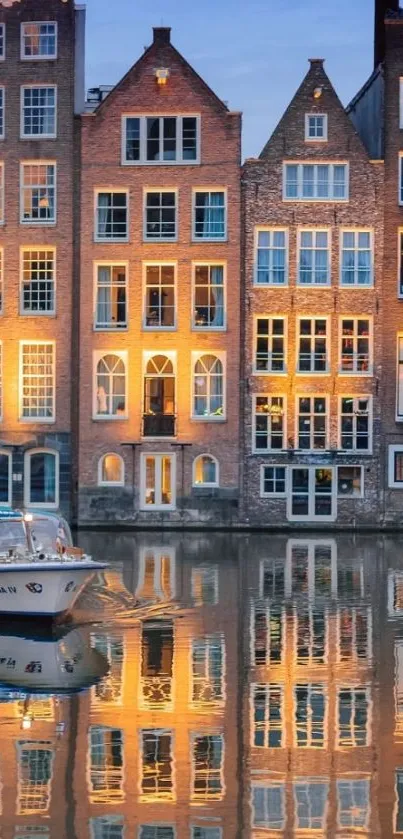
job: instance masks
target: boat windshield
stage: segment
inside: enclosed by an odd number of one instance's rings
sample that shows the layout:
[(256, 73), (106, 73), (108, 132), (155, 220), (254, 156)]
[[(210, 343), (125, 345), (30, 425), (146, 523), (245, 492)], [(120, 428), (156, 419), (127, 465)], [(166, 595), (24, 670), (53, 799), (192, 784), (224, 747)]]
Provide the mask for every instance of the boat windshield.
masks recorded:
[(26, 523), (30, 530), (31, 537), (34, 548), (55, 551), (59, 545), (66, 547), (71, 544), (71, 535), (67, 523), (62, 519), (55, 517), (44, 517), (34, 514), (31, 522)]
[(0, 552), (7, 552), (10, 548), (17, 547), (27, 548), (27, 540), (23, 521), (15, 521), (4, 521), (0, 522)]

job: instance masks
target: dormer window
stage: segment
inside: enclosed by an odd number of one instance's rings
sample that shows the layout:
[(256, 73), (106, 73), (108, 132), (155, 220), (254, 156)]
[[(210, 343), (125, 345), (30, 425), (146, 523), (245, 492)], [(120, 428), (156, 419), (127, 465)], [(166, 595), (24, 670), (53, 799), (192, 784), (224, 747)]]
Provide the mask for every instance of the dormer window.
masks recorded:
[(200, 118), (196, 116), (128, 116), (123, 117), (122, 134), (122, 163), (128, 165), (152, 165), (193, 164), (199, 163), (200, 132)]
[(323, 114), (305, 114), (305, 141), (313, 141), (320, 142), (327, 141), (327, 115)]

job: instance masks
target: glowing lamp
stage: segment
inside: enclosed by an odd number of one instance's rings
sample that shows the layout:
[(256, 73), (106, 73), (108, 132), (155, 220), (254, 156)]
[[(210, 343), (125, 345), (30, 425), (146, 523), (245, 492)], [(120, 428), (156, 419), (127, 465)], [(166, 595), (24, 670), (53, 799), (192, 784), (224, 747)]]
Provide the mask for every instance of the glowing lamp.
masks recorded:
[(314, 99), (320, 99), (322, 95), (323, 92), (323, 88), (321, 87), (316, 87), (313, 92), (313, 95)]
[(165, 86), (167, 83), (168, 79), (170, 75), (169, 69), (161, 67), (162, 68), (157, 68), (155, 71), (155, 75), (157, 83), (160, 86)]
[(33, 521), (33, 515), (30, 513), (26, 513), (24, 516), (24, 517), (25, 522), (29, 522), (28, 523)]
[(31, 728), (32, 724), (32, 716), (29, 714), (25, 714), (22, 718), (21, 724), (21, 728), (24, 730), (28, 730)]

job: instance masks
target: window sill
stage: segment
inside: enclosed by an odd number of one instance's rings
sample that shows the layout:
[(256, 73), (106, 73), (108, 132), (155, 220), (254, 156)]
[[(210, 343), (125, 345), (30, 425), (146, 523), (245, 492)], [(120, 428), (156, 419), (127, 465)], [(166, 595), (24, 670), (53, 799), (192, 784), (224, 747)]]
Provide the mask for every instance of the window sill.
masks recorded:
[(29, 227), (33, 228), (42, 227), (53, 228), (57, 226), (57, 220), (49, 221), (45, 221), (41, 220), (39, 221), (31, 220), (26, 220), (20, 219), (20, 225), (24, 227)]
[(105, 332), (114, 333), (127, 332), (129, 328), (128, 324), (120, 326), (101, 326), (93, 325), (93, 332)]
[(101, 482), (96, 485), (100, 488), (105, 488), (103, 487), (110, 488), (124, 488), (126, 483), (122, 482)]
[(355, 284), (350, 284), (339, 282), (339, 289), (344, 290), (367, 290), (374, 289), (375, 285), (374, 282), (372, 282), (368, 284), (361, 284), (363, 285)]
[(252, 375), (257, 376), (262, 376), (266, 377), (268, 376), (283, 377), (287, 377), (288, 375), (287, 371), (282, 372), (276, 371), (266, 371), (254, 369), (253, 368)]
[(306, 376), (318, 378), (325, 377), (331, 375), (331, 370), (326, 370), (328, 371), (306, 371), (300, 372), (302, 371), (297, 371), (295, 374), (296, 377), (304, 377)]
[(287, 497), (286, 493), (281, 494), (279, 493), (272, 493), (268, 494), (260, 493), (260, 498), (264, 500), (270, 500), (272, 499), (283, 500), (285, 501)]
[(321, 198), (315, 197), (311, 198), (307, 197), (296, 197), (288, 198), (284, 196), (282, 199), (284, 203), (308, 203), (310, 204), (315, 203), (322, 204), (327, 203), (344, 204), (349, 202), (349, 197), (343, 198)]
[(227, 418), (224, 416), (217, 417), (211, 416), (206, 417), (206, 416), (203, 417), (192, 416), (191, 415), (190, 420), (196, 422), (220, 423), (227, 422)]
[(25, 310), (19, 312), (19, 316), (22, 317), (27, 317), (31, 318), (38, 317), (42, 318), (43, 317), (56, 318), (56, 311), (49, 312), (45, 311), (25, 311)]
[(200, 159), (196, 160), (187, 161), (179, 160), (173, 160), (169, 161), (165, 160), (161, 161), (148, 161), (144, 160), (132, 161), (127, 161), (121, 158), (121, 166), (126, 167), (138, 167), (145, 166), (149, 167), (154, 166), (159, 167), (168, 166), (166, 167), (179, 166), (200, 166), (201, 163)]
[(316, 283), (312, 282), (308, 283), (298, 282), (297, 280), (296, 287), (298, 289), (315, 289), (313, 290), (320, 289), (327, 289), (332, 290), (331, 281), (324, 283)]
[(41, 425), (43, 424), (50, 425), (56, 423), (56, 417), (50, 419), (48, 418), (31, 418), (33, 417), (28, 418), (20, 416), (18, 421), (21, 423), (25, 423), (30, 425), (35, 424)]
[(112, 415), (93, 415), (91, 419), (95, 422), (100, 422), (104, 421), (111, 422), (128, 421), (129, 417), (128, 415), (120, 415), (116, 416)]
[(267, 283), (259, 282), (255, 280), (253, 283), (253, 288), (266, 289), (281, 289), (288, 288), (290, 284), (288, 280), (286, 282), (282, 283)]
[(340, 377), (353, 378), (351, 377), (364, 378), (373, 378), (374, 375), (373, 371), (364, 372), (354, 371), (341, 371), (339, 368), (338, 372), (338, 376)]
[(98, 244), (126, 244), (130, 243), (130, 241), (128, 237), (124, 238), (123, 237), (117, 238), (110, 237), (103, 239), (104, 238), (99, 238), (94, 236), (94, 240), (93, 238), (94, 243)]
[[(146, 506), (140, 506), (139, 511), (142, 512), (162, 512), (166, 511), (169, 512), (176, 511), (176, 505), (148, 505)], [(150, 800), (146, 798), (147, 802)]]
[(145, 443), (150, 442), (150, 443), (167, 442), (174, 441), (177, 439), (177, 435), (173, 435), (169, 436), (168, 435), (160, 436), (145, 436), (141, 435), (140, 440)]
[(207, 243), (216, 244), (228, 243), (228, 238), (227, 236), (219, 238), (203, 237), (196, 237), (192, 236), (191, 242), (194, 244), (203, 244)]
[(20, 61), (24, 62), (29, 62), (33, 61), (34, 62), (39, 61), (37, 62), (50, 61), (56, 61), (57, 59), (57, 55), (45, 56), (37, 55), (39, 56), (26, 56), (20, 55)]
[(203, 333), (207, 332), (224, 333), (227, 331), (227, 326), (213, 327), (215, 326), (196, 326), (194, 324), (191, 328), (192, 332), (199, 333), (203, 334)]
[(162, 333), (160, 332), (169, 333), (176, 332), (177, 330), (177, 326), (166, 327), (162, 326), (148, 326), (142, 325), (142, 332), (150, 333), (155, 332)]
[(169, 238), (165, 237), (143, 238), (143, 244), (149, 244), (147, 245), (158, 244), (173, 244), (178, 243), (178, 237), (177, 235)]
[(331, 516), (311, 516), (287, 516), (287, 521), (292, 522), (303, 522), (310, 523), (308, 522), (316, 523), (325, 522), (323, 523), (335, 522), (337, 519), (337, 515)]
[(43, 140), (53, 140), (57, 139), (57, 135), (55, 134), (49, 135), (45, 134), (41, 134), (35, 135), (37, 134), (33, 135), (20, 135), (19, 139), (20, 141)]

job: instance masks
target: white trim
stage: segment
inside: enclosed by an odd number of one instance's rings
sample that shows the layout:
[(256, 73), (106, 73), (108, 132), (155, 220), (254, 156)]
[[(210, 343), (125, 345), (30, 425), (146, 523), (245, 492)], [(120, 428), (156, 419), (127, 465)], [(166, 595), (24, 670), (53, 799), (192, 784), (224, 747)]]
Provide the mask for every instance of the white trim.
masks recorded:
[[(129, 262), (114, 260), (93, 260), (93, 332), (107, 332), (118, 333), (127, 331), (129, 327)], [(99, 267), (107, 267), (111, 269), (116, 268), (125, 268), (125, 282), (126, 304), (126, 320), (125, 325), (119, 326), (97, 326), (97, 321), (96, 317), (97, 311), (98, 272), (98, 271)]]
[(399, 82), (399, 128), (403, 130), (403, 77), (400, 77)]
[(316, 578), (315, 571), (317, 554), (316, 553), (317, 549), (328, 549), (330, 560), (330, 578), (329, 597), (336, 600), (338, 591), (337, 561), (337, 543), (335, 539), (327, 538), (319, 539), (305, 538), (287, 540), (286, 549), (286, 557), (284, 582), (285, 590), (285, 597), (288, 599), (292, 596), (298, 595), (298, 591), (293, 590), (293, 549), (303, 547), (306, 553), (307, 571), (308, 589), (307, 593), (309, 602), (315, 601), (315, 598), (319, 595), (316, 591)]
[(0, 51), (0, 61), (4, 61), (6, 58), (6, 25), (4, 22), (0, 22), (0, 33), (2, 29), (3, 37), (3, 50), (2, 54)]
[[(54, 317), (57, 309), (56, 297), (57, 291), (57, 250), (56, 246), (41, 245), (25, 245), (20, 247), (20, 278), (19, 301), (19, 312), (20, 316), (37, 317)], [(24, 253), (41, 252), (47, 253), (50, 252), (53, 254), (53, 308), (50, 310), (44, 310), (24, 309), (23, 304), (24, 269)]]
[[(176, 453), (156, 452), (141, 452), (140, 467), (140, 510), (144, 512), (163, 511), (171, 511), (176, 509), (176, 498), (177, 494), (176, 481)], [(155, 464), (155, 485), (154, 487), (157, 503), (151, 504), (146, 504), (146, 462), (147, 458), (154, 458)], [(163, 504), (161, 500), (162, 472), (162, 462), (165, 457), (171, 460), (170, 475), (170, 482), (171, 502), (168, 504)]]
[[(295, 366), (296, 376), (314, 376), (315, 378), (330, 375), (331, 371), (331, 347), (332, 343), (331, 328), (331, 321), (329, 315), (298, 315), (296, 323), (296, 355)], [(299, 369), (300, 363), (300, 354), (299, 350), (300, 346), (300, 339), (309, 337), (311, 346), (311, 363), (315, 361), (315, 354), (312, 350), (314, 343), (315, 337), (321, 337), (316, 335), (311, 331), (308, 337), (301, 335), (301, 321), (310, 320), (312, 330), (312, 322), (325, 321), (326, 325), (325, 343), (326, 345), (326, 369), (323, 371), (314, 371), (316, 370), (303, 371)]]
[[(395, 418), (396, 422), (403, 422), (403, 332), (398, 332), (396, 338), (397, 338), (396, 345), (396, 414)], [(400, 366), (402, 371), (402, 393), (400, 396), (399, 379), (399, 374)], [(402, 361), (399, 360), (400, 352), (400, 345), (401, 343)]]
[[(93, 386), (92, 413), (92, 419), (95, 421), (124, 421), (129, 418), (128, 399), (129, 384), (128, 369), (128, 350), (104, 349), (93, 350), (92, 362), (93, 366), (92, 376)], [(125, 411), (121, 414), (101, 414), (97, 413), (97, 365), (102, 358), (109, 355), (115, 356), (124, 362), (125, 370)]]
[[(178, 264), (176, 260), (164, 260), (143, 260), (142, 265), (142, 331), (147, 332), (173, 332), (177, 330), (178, 326)], [(172, 326), (164, 326), (158, 325), (148, 326), (146, 323), (146, 297), (147, 287), (146, 280), (148, 267), (173, 267), (174, 271), (173, 283), (174, 295), (174, 322)]]
[[(125, 464), (124, 460), (121, 455), (120, 455), (115, 452), (107, 452), (99, 458), (98, 465), (98, 486), (102, 486), (106, 487), (111, 486), (118, 486), (120, 487), (125, 485)], [(108, 457), (114, 457), (118, 459), (120, 463), (122, 478), (118, 481), (111, 481), (103, 480), (102, 477), (103, 466), (104, 460)]]
[[(0, 246), (0, 315), (4, 314), (4, 292), (5, 288), (4, 283), (4, 250), (3, 246)], [(1, 409), (0, 414), (1, 416)]]
[(401, 207), (403, 204), (403, 151), (400, 151), (398, 155), (398, 175), (397, 179), (398, 187), (398, 203)]
[[(201, 333), (212, 332), (225, 332), (227, 329), (227, 261), (218, 259), (209, 261), (203, 260), (192, 260), (192, 279), (191, 302), (191, 327), (192, 331)], [(210, 268), (221, 267), (223, 270), (223, 326), (198, 326), (194, 323), (196, 292), (196, 269), (199, 267), (206, 267)]]
[[(365, 497), (364, 480), (364, 467), (360, 464), (354, 464), (347, 463), (343, 464), (336, 465), (337, 498), (342, 499), (353, 500), (362, 499)], [(339, 477), (339, 470), (342, 469), (360, 469), (361, 473), (360, 484), (360, 493), (356, 495), (351, 495), (347, 494), (339, 493), (338, 489)]]
[[(337, 520), (337, 489), (336, 472), (335, 468), (327, 464), (321, 465), (296, 464), (289, 467), (289, 479), (287, 499), (287, 519), (290, 521), (300, 521), (331, 522)], [(315, 471), (320, 471), (325, 470), (330, 471), (332, 480), (331, 493), (322, 495), (326, 498), (331, 498), (331, 514), (328, 516), (316, 515), (314, 511), (315, 507), (316, 495), (314, 490), (315, 486)], [(292, 475), (296, 469), (303, 470), (308, 472), (308, 492), (304, 494), (308, 502), (308, 513), (305, 515), (297, 515), (292, 513), (293, 490)], [(320, 493), (318, 497), (323, 497)]]
[[(179, 230), (179, 190), (177, 186), (171, 187), (165, 187), (145, 186), (143, 189), (143, 221), (142, 232), (143, 242), (148, 244), (165, 242), (170, 243), (174, 243), (178, 242)], [(171, 237), (147, 237), (147, 195), (152, 193), (162, 194), (166, 193), (175, 195), (175, 202), (174, 206), (175, 214), (175, 235)]]
[[(310, 112), (305, 114), (305, 142), (314, 143), (322, 143), (327, 142), (328, 138), (328, 115), (325, 113), (320, 113)], [(309, 135), (309, 121), (311, 117), (318, 118), (323, 118), (323, 137)]]
[[(252, 453), (264, 455), (269, 453), (275, 455), (285, 450), (286, 446), (288, 420), (287, 409), (287, 394), (274, 392), (266, 393), (257, 392), (252, 395), (252, 421), (251, 425), (252, 435)], [(257, 402), (261, 398), (266, 399), (272, 405), (273, 400), (277, 400), (282, 399), (282, 415), (283, 419), (282, 440), (282, 445), (280, 449), (276, 448), (259, 448), (256, 446), (257, 424), (257, 417), (259, 415), (256, 410)], [(271, 423), (269, 423), (269, 430), (267, 434), (268, 438), (272, 435)], [(270, 417), (274, 416), (268, 412), (262, 416)]]
[[(31, 84), (21, 85), (20, 90), (20, 139), (36, 140), (51, 139), (57, 138), (58, 120), (58, 86), (55, 84), (50, 84), (39, 83), (35, 84)], [(38, 89), (53, 89), (55, 98), (54, 107), (54, 121), (55, 129), (53, 133), (49, 134), (44, 133), (42, 134), (25, 134), (24, 131), (24, 92), (29, 89), (33, 90)]]
[[(58, 55), (58, 26), (57, 21), (48, 20), (44, 21), (33, 20), (29, 21), (22, 21), (20, 27), (20, 59), (24, 61), (52, 61), (57, 59)], [(26, 26), (33, 25), (41, 26), (45, 24), (47, 25), (52, 24), (55, 28), (55, 53), (51, 55), (43, 55), (29, 56), (25, 55), (24, 46), (24, 31)]]
[[(341, 314), (338, 320), (339, 331), (338, 362), (338, 368), (337, 372), (339, 377), (345, 377), (349, 378), (354, 377), (364, 378), (369, 377), (373, 377), (374, 352), (373, 339), (373, 316), (366, 314), (356, 314), (352, 315), (346, 314)], [(342, 370), (342, 342), (343, 338), (342, 323), (349, 320), (354, 321), (354, 333), (352, 339), (357, 338), (357, 323), (360, 319), (368, 321), (368, 336), (363, 336), (368, 338), (368, 352), (369, 356), (368, 363), (368, 370), (364, 372), (354, 369), (350, 371)], [(357, 358), (354, 354), (353, 358), (356, 367)]]
[(0, 227), (5, 224), (5, 166), (4, 161), (0, 161)]
[[(217, 350), (206, 346), (206, 350), (191, 351), (191, 391), (190, 395), (191, 399), (190, 414), (191, 421), (202, 422), (221, 422), (226, 421), (227, 395), (227, 351)], [(221, 362), (223, 371), (222, 375), (223, 381), (222, 395), (223, 399), (222, 414), (217, 415), (211, 414), (201, 416), (194, 414), (194, 388), (195, 368), (196, 362), (205, 356), (212, 356)], [(210, 398), (208, 394), (205, 398)]]
[(4, 377), (3, 372), (4, 374), (3, 356), (4, 348), (2, 339), (0, 339), (0, 421), (4, 420), (3, 419), (4, 405)]
[(4, 140), (6, 136), (6, 88), (3, 84), (0, 88), (2, 99), (2, 131), (0, 134), (0, 140)]
[[(54, 509), (59, 508), (59, 498), (60, 460), (59, 451), (48, 448), (34, 448), (26, 451), (24, 455), (24, 505), (27, 507)], [(55, 457), (55, 502), (51, 503), (48, 502), (42, 503), (30, 501), (30, 489), (31, 469), (30, 465), (31, 457), (38, 454), (49, 454)]]
[(1, 506), (12, 507), (12, 495), (13, 483), (12, 452), (5, 450), (0, 448), (0, 456), (6, 456), (8, 460), (8, 497), (7, 501), (1, 501)]
[[(196, 113), (186, 113), (180, 114), (159, 112), (145, 114), (128, 112), (121, 115), (121, 166), (147, 166), (200, 165), (201, 159), (201, 115)], [(147, 135), (146, 130), (148, 118), (160, 119), (165, 117), (176, 119), (176, 147), (177, 155), (174, 160), (147, 160)], [(127, 119), (139, 119), (140, 123), (139, 146), (139, 160), (126, 160), (126, 123)], [(183, 152), (182, 148), (183, 136), (183, 119), (192, 118), (196, 119), (196, 158), (192, 160), (183, 159)], [(160, 148), (163, 141), (162, 135), (160, 135)], [(172, 84), (168, 79), (168, 85)]]
[[(197, 488), (212, 487), (219, 487), (219, 462), (216, 457), (207, 452), (200, 454), (194, 458), (192, 466), (192, 486)], [(213, 482), (209, 482), (197, 483), (195, 479), (196, 470), (197, 466), (197, 462), (203, 457), (206, 457), (210, 459), (214, 462), (216, 471), (216, 480)]]
[[(93, 239), (95, 243), (128, 243), (130, 240), (130, 200), (129, 189), (127, 188), (109, 186), (107, 187), (94, 187), (94, 224)], [(111, 195), (118, 194), (126, 194), (126, 233), (125, 237), (103, 237), (98, 235), (98, 195), (102, 193)]]
[[(220, 726), (203, 728), (190, 732), (190, 767), (191, 771), (189, 800), (194, 804), (198, 804), (202, 806), (212, 801), (221, 801), (224, 799), (226, 792), (225, 775), (224, 770), (226, 758), (226, 745), (224, 732), (221, 727)], [(208, 771), (214, 772), (215, 778), (219, 776), (220, 782), (220, 790), (209, 794), (207, 790), (208, 786), (208, 776), (203, 768), (201, 770), (201, 778), (205, 779), (206, 793), (202, 792), (198, 794), (195, 791), (195, 782), (197, 777), (195, 763), (195, 745), (196, 741), (205, 738), (216, 738), (220, 740), (221, 744), (221, 759), (219, 769), (209, 770)]]
[[(253, 286), (257, 288), (265, 289), (269, 288), (280, 289), (288, 287), (289, 283), (289, 227), (281, 227), (258, 225), (254, 229), (254, 254), (253, 277)], [(284, 283), (269, 283), (267, 284), (258, 282), (258, 254), (259, 234), (266, 232), (271, 234), (276, 233), (284, 233), (285, 241), (285, 279)], [(272, 244), (269, 248), (272, 249)]]
[(397, 297), (402, 300), (403, 296), (403, 227), (399, 227), (397, 233), (398, 238), (397, 253)]
[[(375, 283), (374, 250), (374, 232), (373, 228), (367, 227), (347, 227), (340, 227), (339, 234), (339, 284), (340, 288), (348, 290), (363, 290), (373, 288)], [(358, 235), (362, 233), (368, 233), (370, 238), (370, 255), (371, 259), (370, 272), (370, 282), (366, 284), (358, 284), (356, 281), (357, 267), (354, 267), (354, 284), (342, 283), (343, 269), (342, 259), (343, 251), (343, 237), (344, 233), (350, 233), (354, 234), (354, 254), (357, 255), (359, 251), (357, 244)]]
[(403, 481), (400, 482), (395, 480), (395, 454), (403, 454), (403, 444), (397, 444), (395, 445), (388, 445), (388, 484), (389, 488), (398, 489), (403, 490)]
[[(283, 377), (287, 376), (288, 366), (288, 315), (276, 314), (255, 313), (253, 317), (253, 337), (252, 360), (252, 375), (266, 377), (268, 376)], [(256, 364), (258, 331), (257, 326), (258, 320), (266, 320), (271, 321), (276, 320), (282, 320), (284, 325), (283, 332), (283, 336), (284, 348), (283, 352), (284, 356), (284, 371), (263, 370), (259, 370)], [(268, 339), (273, 337), (272, 326), (272, 322), (269, 326), (269, 330)]]
[[(228, 188), (225, 186), (216, 185), (210, 186), (203, 186), (202, 184), (197, 186), (192, 186), (192, 218), (191, 241), (194, 243), (214, 243), (216, 244), (228, 242)], [(224, 216), (225, 228), (223, 237), (199, 237), (195, 235), (196, 209), (196, 193), (223, 193), (224, 197)]]
[[(149, 727), (144, 726), (138, 729), (138, 766), (139, 766), (137, 787), (138, 791), (138, 799), (139, 803), (150, 804), (160, 803), (168, 801), (176, 801), (177, 796), (176, 783), (176, 764), (175, 757), (176, 753), (175, 744), (175, 729), (165, 727), (151, 728), (153, 717), (151, 717)], [(170, 746), (169, 755), (171, 787), (170, 791), (154, 792), (144, 792), (142, 787), (144, 774), (144, 754), (143, 749), (144, 735), (163, 736), (169, 736), (170, 740)]]
[[(24, 423), (33, 424), (52, 424), (56, 422), (56, 366), (57, 362), (56, 349), (56, 341), (52, 340), (39, 341), (35, 339), (31, 340), (20, 340), (19, 345), (19, 421)], [(23, 373), (23, 348), (28, 345), (37, 346), (51, 345), (53, 347), (52, 360), (53, 365), (52, 388), (52, 397), (53, 405), (52, 416), (48, 418), (35, 416), (29, 417), (23, 416), (23, 382), (24, 378)]]
[[(349, 200), (349, 162), (345, 160), (309, 159), (302, 161), (300, 160), (288, 159), (283, 161), (282, 192), (282, 201), (289, 203), (302, 202), (311, 203), (347, 203)], [(342, 198), (335, 197), (331, 196), (322, 198), (317, 196), (311, 197), (302, 196), (302, 188), (303, 182), (302, 173), (304, 165), (319, 166), (317, 165), (340, 166), (344, 166), (346, 171), (346, 195)], [(297, 196), (287, 197), (286, 192), (287, 183), (286, 178), (287, 166), (292, 165), (297, 167)]]
[[(139, 599), (145, 601), (141, 593), (145, 583), (146, 560), (152, 557), (154, 564), (154, 574), (153, 581), (155, 598), (153, 595), (152, 599), (167, 601), (174, 599), (176, 594), (176, 547), (155, 546), (141, 547), (139, 553), (138, 580), (134, 595)], [(167, 559), (169, 560), (169, 581), (170, 591), (166, 592), (163, 587), (162, 562)]]
[[(373, 398), (372, 394), (359, 394), (343, 393), (345, 392), (338, 394), (337, 412), (338, 426), (337, 433), (338, 431), (338, 448), (345, 453), (352, 453), (364, 456), (372, 455), (373, 451)], [(343, 449), (342, 445), (341, 422), (342, 415), (341, 406), (342, 408), (341, 401), (346, 398), (353, 399), (353, 411), (352, 416), (353, 420), (353, 427), (357, 425), (354, 421), (357, 415), (353, 413), (357, 409), (354, 404), (362, 400), (368, 400), (368, 449), (358, 449), (355, 447), (351, 449)]]
[[(260, 497), (266, 499), (277, 498), (286, 499), (288, 492), (288, 468), (286, 464), (276, 463), (275, 464), (269, 463), (265, 463), (260, 465)], [(271, 468), (275, 470), (280, 469), (284, 469), (284, 477), (285, 489), (283, 493), (278, 492), (268, 493), (264, 493), (265, 471), (266, 468)]]
[[(331, 287), (331, 269), (332, 247), (332, 231), (330, 227), (304, 227), (302, 226), (297, 228), (296, 263), (296, 287), (300, 289), (325, 289)], [(314, 245), (309, 249), (315, 254), (317, 250), (316, 241), (316, 235), (319, 233), (327, 233), (327, 279), (326, 283), (317, 283), (313, 282), (307, 283), (300, 282), (301, 252), (302, 248), (301, 243), (302, 233), (309, 233), (313, 234), (313, 239)], [(325, 250), (320, 248), (319, 250)]]
[[(309, 392), (305, 393), (297, 392), (295, 395), (295, 443), (294, 448), (303, 453), (323, 453), (329, 449), (330, 420), (329, 403), (329, 393), (317, 392)], [(299, 420), (300, 416), (299, 409), (299, 399), (310, 399), (312, 408), (315, 399), (325, 399), (325, 410), (324, 414), (316, 414), (312, 412), (302, 415), (310, 418), (310, 444), (315, 433), (313, 427), (312, 418), (318, 416), (324, 416), (326, 420), (325, 427), (325, 444), (323, 448), (301, 448), (299, 445)], [(300, 467), (305, 468), (305, 464)]]
[[(55, 160), (41, 159), (29, 159), (20, 161), (20, 225), (37, 227), (39, 226), (54, 227), (57, 222), (57, 163)], [(24, 189), (30, 189), (28, 184), (25, 188), (24, 181), (24, 172), (26, 166), (53, 166), (54, 182), (54, 217), (48, 220), (44, 219), (36, 219), (30, 218), (24, 219)]]

